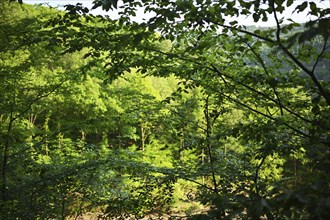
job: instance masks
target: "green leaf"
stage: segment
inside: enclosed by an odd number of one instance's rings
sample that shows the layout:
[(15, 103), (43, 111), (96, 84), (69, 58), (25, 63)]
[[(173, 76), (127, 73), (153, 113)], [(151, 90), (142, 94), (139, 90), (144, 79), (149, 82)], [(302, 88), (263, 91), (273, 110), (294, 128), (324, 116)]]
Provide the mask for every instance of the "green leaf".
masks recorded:
[(118, 0), (96, 0), (92, 3), (94, 4), (92, 8), (93, 9), (95, 9), (101, 6), (103, 10), (108, 11), (111, 9), (112, 10), (113, 8), (117, 9), (117, 6)]
[(315, 11), (317, 8), (316, 4), (314, 3), (316, 2), (309, 2), (310, 6), (310, 9), (313, 11)]
[(288, 0), (286, 4), (287, 7), (291, 6), (293, 4), (294, 0)]
[(214, 7), (210, 7), (209, 9), (209, 13), (212, 15), (214, 15), (216, 11)]
[(232, 26), (233, 26), (239, 23), (237, 22), (236, 20), (228, 23)]
[(256, 13), (253, 13), (253, 16), (254, 22), (258, 22), (260, 18), (260, 15)]
[(288, 18), (287, 21), (289, 21), (293, 23), (296, 23), (290, 18)]
[(268, 17), (266, 13), (265, 12), (264, 10), (263, 12), (262, 15), (263, 13), (262, 21), (264, 22), (268, 21)]
[(302, 4), (298, 5), (294, 11), (296, 11), (297, 9), (298, 13), (303, 11), (307, 8), (308, 4), (307, 2), (303, 2)]

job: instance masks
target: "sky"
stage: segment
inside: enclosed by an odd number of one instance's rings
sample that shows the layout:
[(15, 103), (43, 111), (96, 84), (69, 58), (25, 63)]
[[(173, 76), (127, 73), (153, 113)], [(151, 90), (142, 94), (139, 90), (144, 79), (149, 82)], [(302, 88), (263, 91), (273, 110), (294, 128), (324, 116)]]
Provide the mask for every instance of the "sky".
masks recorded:
[[(61, 6), (68, 4), (75, 4), (79, 2), (83, 4), (86, 7), (91, 8), (93, 0), (23, 0), (24, 3), (31, 4), (47, 4), (53, 7), (59, 7), (61, 10)], [(287, 18), (291, 18), (294, 21), (300, 23), (306, 22), (312, 19), (316, 19), (311, 16), (306, 13), (296, 13), (292, 14), (292, 12), (297, 5), (301, 4), (304, 0), (295, 0), (293, 5), (286, 9), (283, 15)], [(268, 22), (264, 22), (254, 23), (252, 16), (248, 17), (244, 16), (236, 19), (240, 24), (246, 25), (267, 26), (274, 26), (275, 22), (271, 16)], [(118, 14), (111, 10), (107, 12), (102, 10), (103, 9), (99, 8), (90, 12), (94, 14), (107, 15), (114, 19), (118, 18)], [(136, 18), (131, 19), (138, 22), (142, 22), (144, 18), (148, 19), (152, 15), (144, 15), (142, 7), (137, 13)], [(330, 8), (330, 0), (324, 0), (322, 1), (318, 0), (313, 1), (316, 3), (318, 7), (326, 8)], [(235, 19), (229, 19), (230, 22)]]

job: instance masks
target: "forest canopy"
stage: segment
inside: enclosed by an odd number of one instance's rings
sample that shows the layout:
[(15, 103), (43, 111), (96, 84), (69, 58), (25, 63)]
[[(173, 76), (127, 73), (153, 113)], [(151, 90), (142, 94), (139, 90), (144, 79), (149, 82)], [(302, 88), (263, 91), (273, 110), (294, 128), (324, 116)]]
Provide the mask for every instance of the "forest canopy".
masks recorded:
[[(94, 0), (92, 8), (86, 8), (82, 4), (66, 5), (64, 11), (40, 5), (28, 5), (21, 0), (0, 0), (0, 154), (0, 219), (75, 219), (84, 218), (107, 219), (327, 219), (330, 215), (330, 60), (330, 8), (319, 7), (323, 1), (299, 1), (293, 13), (306, 13), (314, 18), (301, 25), (285, 15), (285, 8), (297, 4), (292, 0), (227, 0), (223, 1), (205, 0)], [(91, 10), (97, 8), (104, 10), (120, 10), (118, 18), (90, 14)], [(151, 17), (137, 24), (133, 19), (142, 7)], [(254, 23), (248, 26), (239, 23), (240, 16), (253, 18)], [(274, 20), (273, 27), (258, 27), (256, 23)]]

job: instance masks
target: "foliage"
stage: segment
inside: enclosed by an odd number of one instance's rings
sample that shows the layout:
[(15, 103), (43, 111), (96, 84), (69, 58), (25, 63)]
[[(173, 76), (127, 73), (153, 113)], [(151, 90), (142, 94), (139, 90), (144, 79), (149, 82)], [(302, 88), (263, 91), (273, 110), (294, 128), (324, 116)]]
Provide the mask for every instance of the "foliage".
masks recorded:
[[(192, 215), (186, 211), (191, 219), (230, 219), (234, 218), (255, 219), (326, 219), (329, 214), (329, 193), (330, 97), (329, 82), (319, 79), (325, 75), (329, 60), (329, 9), (323, 9), (311, 1), (298, 2), (293, 13), (307, 12), (316, 19), (301, 25), (284, 16), (285, 7), (293, 6), (293, 0), (243, 1), (180, 0), (176, 1), (150, 0), (135, 1), (95, 0), (93, 8), (102, 7), (105, 11), (119, 9), (119, 20), (89, 14), (89, 10), (80, 4), (66, 6), (66, 12), (56, 12), (50, 9), (26, 7), (30, 12), (23, 12), (17, 4), (6, 6), (1, 25), (2, 46), (1, 53), (1, 113), (1, 215), (10, 219), (61, 218), (80, 215), (86, 211), (102, 212), (102, 218), (140, 218), (148, 214), (168, 213), (183, 200), (178, 199), (179, 191), (189, 197), (188, 202), (198, 202), (206, 208)], [(274, 21), (275, 26), (270, 28), (246, 27), (232, 19), (240, 16), (250, 16), (256, 22)], [(139, 24), (130, 20), (140, 7), (153, 14), (151, 18)], [(15, 18), (7, 15), (11, 12), (21, 15)]]

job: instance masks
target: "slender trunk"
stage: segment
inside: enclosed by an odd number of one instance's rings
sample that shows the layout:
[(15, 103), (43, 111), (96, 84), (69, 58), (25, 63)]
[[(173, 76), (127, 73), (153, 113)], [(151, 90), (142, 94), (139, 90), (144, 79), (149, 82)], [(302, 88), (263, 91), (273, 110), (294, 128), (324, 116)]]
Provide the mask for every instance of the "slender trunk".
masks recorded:
[(217, 193), (218, 193), (218, 188), (216, 178), (214, 166), (214, 158), (213, 160), (211, 145), (209, 144), (208, 143), (207, 148), (209, 156), (210, 164), (211, 165), (212, 179), (214, 187), (214, 192)]
[(141, 149), (143, 153), (145, 150), (145, 132), (142, 122), (140, 127), (141, 131)]
[(258, 182), (259, 176), (259, 172), (261, 168), (261, 167), (263, 164), (266, 158), (266, 156), (264, 156), (261, 161), (260, 163), (256, 168), (255, 176), (254, 180), (255, 184), (255, 190), (257, 195), (259, 196), (259, 189)]
[[(202, 155), (201, 157), (202, 163), (203, 166), (205, 162), (205, 154), (204, 145), (202, 148)], [(205, 177), (203, 174), (202, 179), (202, 183), (204, 186), (205, 182)]]
[(181, 160), (181, 159), (184, 155), (185, 141), (185, 132), (183, 128), (182, 130), (182, 137), (180, 139), (180, 145), (179, 156), (179, 160)]
[(13, 113), (11, 110), (10, 118), (7, 130), (7, 133), (3, 149), (2, 163), (1, 172), (1, 202), (2, 202), (6, 201), (6, 197), (7, 197), (6, 193), (7, 183), (7, 169), (9, 154), (10, 136), (10, 131), (11, 133), (13, 123), (15, 119), (13, 117)]
[(45, 142), (44, 147), (45, 155), (49, 156), (48, 140), (49, 127), (49, 123), (48, 125), (50, 118), (49, 114), (47, 114), (46, 117), (44, 124), (44, 128), (45, 134), (44, 139), (45, 137)]
[(86, 135), (83, 129), (81, 129), (81, 141), (83, 141), (83, 143), (86, 139)]
[(61, 209), (61, 219), (64, 220), (65, 220), (65, 196), (66, 195), (62, 196)]
[(29, 117), (29, 122), (34, 125), (36, 121), (37, 117), (37, 115), (31, 113)]
[(215, 193), (218, 193), (218, 189), (215, 172), (214, 165), (214, 159), (212, 154), (211, 137), (212, 129), (211, 120), (209, 112), (209, 97), (207, 97), (205, 105), (205, 109), (204, 111), (206, 122), (206, 148), (208, 155), (211, 168), (212, 175), (212, 179), (214, 187), (213, 189)]
[(296, 188), (297, 184), (297, 164), (295, 156), (294, 158), (294, 185)]

